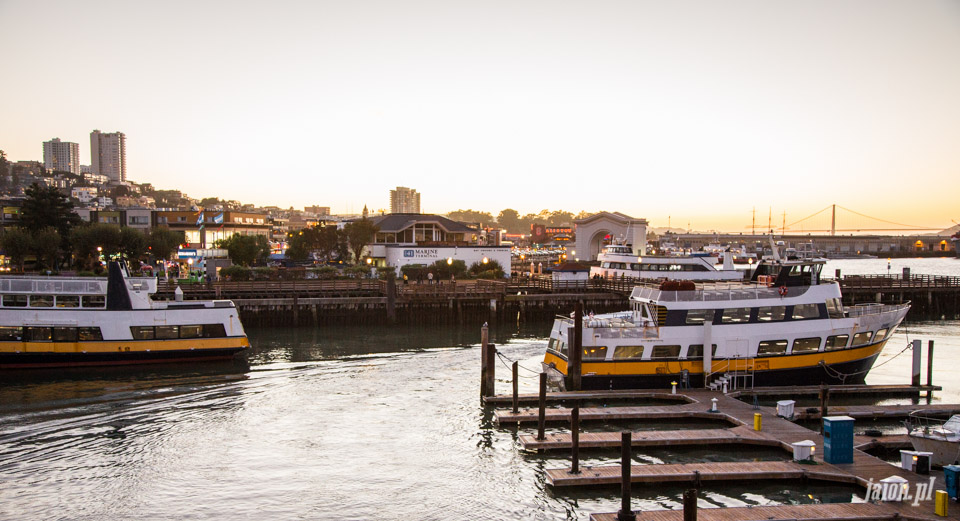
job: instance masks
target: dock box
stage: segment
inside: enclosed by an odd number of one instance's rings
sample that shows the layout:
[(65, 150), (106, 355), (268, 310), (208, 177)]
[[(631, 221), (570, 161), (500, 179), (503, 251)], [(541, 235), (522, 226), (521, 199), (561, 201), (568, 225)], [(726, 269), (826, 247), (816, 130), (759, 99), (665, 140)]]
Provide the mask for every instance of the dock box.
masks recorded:
[(829, 416), (823, 418), (824, 454), (824, 461), (833, 464), (844, 464), (853, 463), (853, 454), (854, 436), (853, 431), (854, 419), (848, 416)]
[(960, 466), (956, 465), (949, 465), (943, 467), (947, 493), (951, 499), (956, 499), (960, 498)]

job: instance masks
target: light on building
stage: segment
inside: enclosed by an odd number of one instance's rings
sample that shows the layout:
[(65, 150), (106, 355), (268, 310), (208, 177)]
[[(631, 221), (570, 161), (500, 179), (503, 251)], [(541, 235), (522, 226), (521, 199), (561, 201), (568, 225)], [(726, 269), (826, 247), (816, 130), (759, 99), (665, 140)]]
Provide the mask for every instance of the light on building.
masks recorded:
[(447, 262), (448, 265), (452, 265), (453, 259), (450, 257), (448, 257)]
[(368, 257), (366, 260), (366, 263), (369, 265), (373, 263), (372, 258)]

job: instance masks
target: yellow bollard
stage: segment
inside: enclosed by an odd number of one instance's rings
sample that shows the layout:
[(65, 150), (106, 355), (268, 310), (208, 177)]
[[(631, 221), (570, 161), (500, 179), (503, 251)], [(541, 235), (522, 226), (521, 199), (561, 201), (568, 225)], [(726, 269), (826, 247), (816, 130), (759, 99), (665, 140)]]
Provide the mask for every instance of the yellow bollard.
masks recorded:
[(949, 497), (947, 492), (943, 490), (937, 490), (935, 494), (935, 514), (939, 516), (946, 517), (948, 514), (948, 509)]
[(757, 431), (761, 431), (762, 423), (762, 414), (760, 413), (754, 413), (754, 430)]

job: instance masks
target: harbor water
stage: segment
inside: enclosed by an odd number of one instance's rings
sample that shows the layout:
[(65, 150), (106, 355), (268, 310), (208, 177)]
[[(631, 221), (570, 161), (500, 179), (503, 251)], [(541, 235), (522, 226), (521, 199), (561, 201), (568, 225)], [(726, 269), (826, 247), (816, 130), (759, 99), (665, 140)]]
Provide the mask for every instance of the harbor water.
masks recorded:
[[(520, 449), (517, 436), (532, 429), (500, 428), (479, 401), (479, 323), (455, 327), (353, 327), (249, 330), (253, 347), (233, 362), (120, 369), (0, 374), (0, 519), (36, 520), (189, 519), (533, 519), (586, 519), (590, 513), (619, 509), (618, 487), (554, 491), (545, 484), (544, 469), (570, 465), (567, 453), (530, 454)], [(960, 321), (907, 322), (890, 340), (867, 383), (909, 383), (912, 357), (903, 348), (913, 339), (923, 340), (925, 382), (927, 340), (935, 340), (934, 383), (945, 386), (937, 400), (960, 403), (960, 382), (951, 374), (960, 361)], [(701, 506), (731, 506), (854, 501), (861, 490), (822, 484), (772, 482), (705, 486)], [(520, 361), (520, 393), (536, 393), (538, 369), (550, 323), (498, 323), (491, 331), (504, 360), (498, 367), (498, 392), (510, 392), (508, 361)], [(635, 449), (636, 464), (701, 461), (770, 460), (784, 457), (775, 451)], [(634, 486), (634, 506), (639, 509), (680, 508), (683, 487)], [(898, 263), (908, 263), (917, 274), (960, 275), (958, 259), (893, 259), (890, 272), (899, 274)], [(887, 259), (831, 261), (824, 273), (886, 273)], [(617, 463), (618, 451), (582, 451), (583, 465)]]

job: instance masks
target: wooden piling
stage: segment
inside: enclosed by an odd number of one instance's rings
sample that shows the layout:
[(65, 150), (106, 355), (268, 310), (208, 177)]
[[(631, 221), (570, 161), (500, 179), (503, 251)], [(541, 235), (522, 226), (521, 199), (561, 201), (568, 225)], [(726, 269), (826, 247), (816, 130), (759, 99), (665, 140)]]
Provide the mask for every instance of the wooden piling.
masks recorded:
[(683, 498), (683, 521), (697, 521), (697, 489), (688, 489), (684, 491)]
[(538, 431), (537, 440), (543, 441), (545, 438), (546, 403), (547, 373), (541, 372), (539, 375), (539, 393), (538, 416)]
[(581, 390), (582, 355), (583, 351), (582, 344), (582, 335), (583, 307), (582, 303), (578, 302), (575, 307), (574, 320), (574, 327), (568, 329), (569, 351), (569, 359), (567, 375), (567, 390), (572, 391), (577, 391)]
[(632, 431), (621, 431), (621, 508), (617, 515), (617, 521), (636, 521), (636, 515), (631, 508), (631, 501), (632, 445)]
[(579, 401), (577, 401), (574, 406), (571, 412), (571, 474), (579, 474), (579, 432), (580, 428), (579, 423), (579, 411), (580, 413)]
[(934, 340), (928, 340), (927, 366), (927, 386), (932, 387), (933, 364), (934, 344)]
[(912, 371), (911, 385), (916, 386), (920, 386), (921, 380), (920, 376), (921, 368), (922, 341), (918, 339), (912, 341), (913, 358)]
[(396, 320), (396, 282), (395, 278), (391, 276), (386, 280), (386, 309), (387, 319), (389, 323), (394, 323)]
[(493, 361), (490, 355), (491, 346), (489, 343), (489, 330), (486, 322), (481, 329), (481, 387), (480, 391), (481, 397), (492, 396), (495, 394), (494, 388), (495, 380), (494, 381), (495, 371)]
[(518, 379), (518, 369), (519, 365), (518, 361), (514, 361), (512, 365), (512, 403), (513, 409), (511, 410), (515, 413), (519, 412), (518, 405), (519, 407)]
[[(829, 388), (826, 384), (821, 384), (820, 389), (820, 408), (821, 418), (827, 417), (828, 413)], [(822, 421), (821, 422), (821, 433), (823, 432)]]

